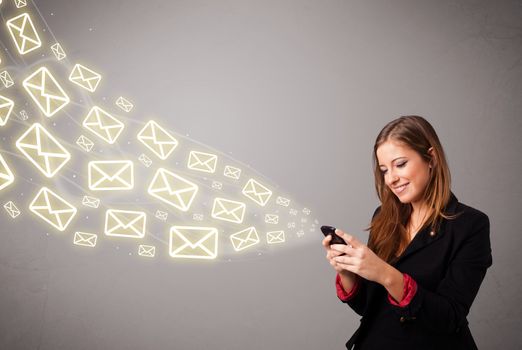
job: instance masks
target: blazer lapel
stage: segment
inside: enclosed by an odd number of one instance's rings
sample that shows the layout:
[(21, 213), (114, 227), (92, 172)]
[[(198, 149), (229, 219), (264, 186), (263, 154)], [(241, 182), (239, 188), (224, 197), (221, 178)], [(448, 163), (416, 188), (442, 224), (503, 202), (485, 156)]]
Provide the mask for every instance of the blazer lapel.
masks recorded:
[[(399, 263), (416, 252), (431, 244), (439, 239), (447, 232), (451, 229), (451, 220), (443, 219), (438, 232), (434, 232), (434, 234), (431, 234), (431, 229), (429, 228), (425, 229), (418, 233), (410, 243), (402, 254), (398, 259), (393, 265), (395, 265)], [(445, 213), (451, 215), (455, 214), (457, 204), (458, 200), (452, 192), (450, 199), (444, 210)]]

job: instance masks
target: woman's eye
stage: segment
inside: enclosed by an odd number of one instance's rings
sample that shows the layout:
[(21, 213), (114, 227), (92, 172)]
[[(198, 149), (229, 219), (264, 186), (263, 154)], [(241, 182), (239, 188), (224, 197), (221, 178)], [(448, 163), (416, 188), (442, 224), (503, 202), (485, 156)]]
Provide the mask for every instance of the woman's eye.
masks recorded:
[(405, 166), (407, 162), (404, 162), (399, 164), (396, 166), (401, 168)]
[(388, 171), (386, 170), (382, 170), (381, 168), (380, 172), (381, 170), (381, 174), (384, 174)]

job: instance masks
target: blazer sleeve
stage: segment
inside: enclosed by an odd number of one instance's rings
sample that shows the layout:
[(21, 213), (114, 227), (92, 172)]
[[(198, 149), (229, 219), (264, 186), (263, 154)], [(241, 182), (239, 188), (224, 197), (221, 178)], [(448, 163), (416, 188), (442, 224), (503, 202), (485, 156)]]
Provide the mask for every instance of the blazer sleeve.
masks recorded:
[(456, 232), (456, 234), (463, 234), (464, 238), (448, 268), (446, 275), (439, 285), (435, 292), (425, 289), (418, 283), (417, 292), (407, 307), (392, 306), (397, 313), (406, 320), (416, 320), (434, 333), (447, 334), (458, 332), (462, 326), (467, 324), (466, 318), (487, 270), (492, 264), (490, 241), (490, 225), (488, 217), (477, 210), (473, 215), (470, 232)]

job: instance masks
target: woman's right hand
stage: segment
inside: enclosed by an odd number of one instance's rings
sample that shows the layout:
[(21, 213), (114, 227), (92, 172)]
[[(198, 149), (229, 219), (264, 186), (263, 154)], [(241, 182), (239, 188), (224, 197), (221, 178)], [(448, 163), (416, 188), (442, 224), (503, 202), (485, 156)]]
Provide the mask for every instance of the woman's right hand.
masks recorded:
[(337, 272), (344, 275), (352, 277), (354, 274), (351, 272), (346, 270), (339, 266), (337, 262), (334, 258), (343, 254), (342, 252), (335, 250), (330, 247), (330, 242), (332, 238), (332, 235), (328, 235), (323, 239), (322, 243), (323, 247), (327, 250), (326, 258), (335, 270)]

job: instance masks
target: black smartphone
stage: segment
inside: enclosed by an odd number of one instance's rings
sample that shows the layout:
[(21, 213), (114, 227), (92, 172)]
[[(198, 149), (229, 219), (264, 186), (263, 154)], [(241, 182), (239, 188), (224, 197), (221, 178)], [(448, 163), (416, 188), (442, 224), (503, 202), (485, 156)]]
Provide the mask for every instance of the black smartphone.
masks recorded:
[(346, 246), (346, 243), (342, 238), (335, 234), (335, 232), (336, 228), (331, 226), (321, 226), (321, 230), (324, 235), (324, 236), (331, 235), (332, 237), (330, 244), (345, 244)]

